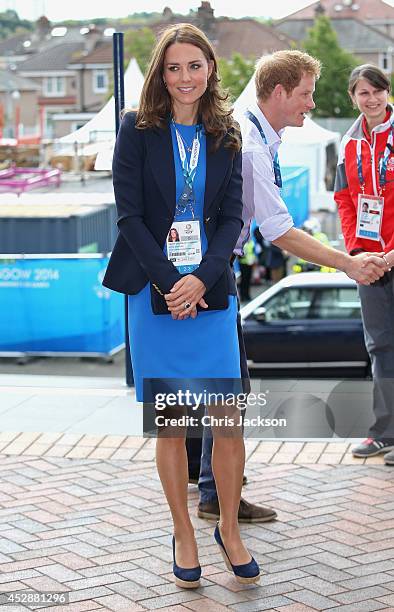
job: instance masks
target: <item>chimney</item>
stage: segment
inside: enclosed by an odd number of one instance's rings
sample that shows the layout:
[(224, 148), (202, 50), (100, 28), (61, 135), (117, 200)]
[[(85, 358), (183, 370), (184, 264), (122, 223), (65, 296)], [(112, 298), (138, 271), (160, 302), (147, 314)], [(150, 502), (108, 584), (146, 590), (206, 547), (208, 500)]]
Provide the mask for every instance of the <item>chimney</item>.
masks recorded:
[(89, 25), (89, 31), (84, 34), (84, 43), (85, 45), (84, 54), (87, 55), (93, 51), (97, 44), (102, 38), (103, 34), (101, 29), (94, 25)]
[(163, 20), (170, 22), (173, 18), (173, 14), (172, 10), (168, 7), (165, 7), (162, 14), (163, 18)]
[(216, 31), (215, 22), (214, 11), (211, 6), (209, 1), (202, 0), (201, 5), (197, 11), (196, 21), (196, 25), (201, 28), (204, 32), (211, 40), (215, 40), (215, 29)]
[(317, 18), (325, 14), (325, 9), (321, 2), (318, 2), (314, 10), (315, 16), (315, 18)]
[(39, 42), (43, 41), (47, 38), (50, 33), (52, 27), (50, 22), (46, 16), (41, 16), (36, 22), (35, 26), (35, 30), (34, 34), (32, 38)]

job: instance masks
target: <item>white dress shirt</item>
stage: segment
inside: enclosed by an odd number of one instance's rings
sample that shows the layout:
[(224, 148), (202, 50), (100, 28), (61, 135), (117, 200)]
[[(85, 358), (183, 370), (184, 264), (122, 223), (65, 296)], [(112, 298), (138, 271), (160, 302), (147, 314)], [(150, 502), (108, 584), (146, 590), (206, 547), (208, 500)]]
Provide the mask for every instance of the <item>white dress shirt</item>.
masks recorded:
[(263, 237), (269, 241), (273, 241), (286, 233), (295, 224), (280, 194), (280, 190), (275, 183), (273, 160), (281, 142), (282, 129), (279, 134), (272, 128), (256, 102), (249, 109), (259, 121), (268, 143), (265, 144), (259, 131), (252, 121), (245, 116), (241, 122), (242, 142), (243, 207), (242, 215), (244, 224), (234, 252), (238, 255), (242, 254), (242, 247), (249, 238), (251, 221), (255, 218)]

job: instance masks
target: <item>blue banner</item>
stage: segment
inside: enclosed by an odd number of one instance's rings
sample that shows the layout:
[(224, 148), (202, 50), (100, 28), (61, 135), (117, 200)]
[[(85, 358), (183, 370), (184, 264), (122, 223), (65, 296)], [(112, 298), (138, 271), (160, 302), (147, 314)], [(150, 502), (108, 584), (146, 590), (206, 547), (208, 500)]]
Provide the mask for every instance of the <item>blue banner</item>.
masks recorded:
[(101, 283), (108, 261), (108, 257), (76, 258), (27, 258), (21, 259), (0, 259), (0, 352), (25, 352), (94, 353), (107, 354), (124, 344), (124, 297), (103, 287)]
[(309, 170), (304, 167), (281, 167), (283, 184), (281, 192), (282, 197), (289, 211), (293, 218), (296, 227), (301, 227), (304, 222), (309, 216)]

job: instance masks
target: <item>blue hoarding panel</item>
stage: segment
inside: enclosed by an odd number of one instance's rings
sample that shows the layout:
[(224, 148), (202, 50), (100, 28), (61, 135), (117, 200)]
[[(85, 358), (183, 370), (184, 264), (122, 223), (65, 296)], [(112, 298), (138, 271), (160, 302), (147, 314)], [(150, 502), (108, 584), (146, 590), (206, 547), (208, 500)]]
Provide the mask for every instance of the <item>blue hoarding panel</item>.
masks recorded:
[(307, 168), (303, 167), (281, 167), (283, 186), (281, 191), (281, 195), (289, 211), (293, 218), (296, 227), (300, 227), (309, 216), (309, 172)]
[(0, 352), (59, 352), (98, 353), (107, 354), (124, 343), (124, 299), (122, 295), (106, 290), (101, 283), (109, 258), (64, 259), (47, 257), (49, 259), (33, 258), (10, 260), (4, 259), (0, 261)]

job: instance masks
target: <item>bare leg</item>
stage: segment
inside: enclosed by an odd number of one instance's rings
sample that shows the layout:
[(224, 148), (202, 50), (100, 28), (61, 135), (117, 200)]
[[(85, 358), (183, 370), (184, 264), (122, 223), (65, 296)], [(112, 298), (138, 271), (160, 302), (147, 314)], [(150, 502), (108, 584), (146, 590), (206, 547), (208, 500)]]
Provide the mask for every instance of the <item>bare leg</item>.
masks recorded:
[(187, 456), (184, 437), (168, 438), (159, 436), (156, 443), (156, 462), (159, 475), (172, 516), (174, 525), (175, 547), (175, 555), (177, 564), (183, 568), (193, 568), (199, 565), (197, 546), (194, 535), (194, 529), (190, 519), (187, 503), (188, 473)]
[[(250, 562), (251, 556), (243, 544), (241, 538), (238, 521), (238, 515), (245, 461), (245, 452), (242, 427), (234, 427), (232, 431), (229, 426), (223, 427), (212, 427), (213, 437), (212, 467), (216, 483), (220, 510), (220, 518), (219, 525), (223, 541), (230, 559), (233, 565), (240, 565)], [(215, 408), (210, 413), (211, 417), (215, 416)]]

